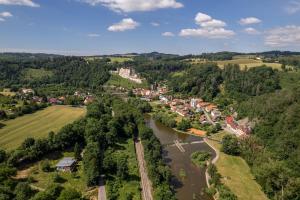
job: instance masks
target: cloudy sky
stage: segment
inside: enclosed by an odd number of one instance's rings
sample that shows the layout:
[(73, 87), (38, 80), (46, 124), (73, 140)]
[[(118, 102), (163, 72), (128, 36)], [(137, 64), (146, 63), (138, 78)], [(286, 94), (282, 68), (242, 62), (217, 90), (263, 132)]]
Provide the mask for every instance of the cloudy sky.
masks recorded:
[(62, 54), (83, 55), (157, 51), (166, 53), (187, 54), (198, 54), (204, 52), (228, 51), (253, 52), (271, 50), (285, 50), (300, 51), (300, 0), (0, 0), (0, 51), (10, 51), (56, 53)]

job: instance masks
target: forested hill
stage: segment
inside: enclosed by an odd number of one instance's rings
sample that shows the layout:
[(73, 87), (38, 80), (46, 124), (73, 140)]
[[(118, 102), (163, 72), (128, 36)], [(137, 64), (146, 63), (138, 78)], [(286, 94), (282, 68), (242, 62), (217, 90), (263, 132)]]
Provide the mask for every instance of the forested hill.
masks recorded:
[(0, 59), (0, 87), (17, 87), (28, 86), (33, 87), (50, 84), (62, 84), (66, 86), (95, 88), (105, 83), (109, 78), (109, 64), (104, 60), (87, 61), (83, 58), (79, 57), (64, 57), (66, 56), (50, 57), (46, 57), (34, 59), (28, 59), (28, 57), (21, 59), (10, 58)]

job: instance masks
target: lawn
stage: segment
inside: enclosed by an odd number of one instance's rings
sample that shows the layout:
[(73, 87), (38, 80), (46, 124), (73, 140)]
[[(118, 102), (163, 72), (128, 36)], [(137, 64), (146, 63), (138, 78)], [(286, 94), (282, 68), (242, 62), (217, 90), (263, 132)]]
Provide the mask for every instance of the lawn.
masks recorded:
[[(74, 152), (67, 152), (61, 153), (55, 152), (50, 155), (46, 157), (43, 161), (38, 162), (28, 168), (23, 169), (18, 171), (17, 178), (26, 178), (30, 177), (33, 181), (32, 186), (39, 189), (39, 190), (43, 190), (53, 183), (57, 183), (66, 188), (73, 188), (81, 192), (85, 196), (97, 196), (93, 190), (96, 188), (88, 188), (86, 185), (86, 179), (84, 174), (83, 169), (82, 161), (78, 161), (77, 168), (73, 173), (67, 172), (56, 172), (55, 165), (64, 157), (74, 157)], [(44, 172), (41, 168), (41, 162), (45, 161), (47, 159), (51, 166), (51, 172)], [(54, 177), (58, 175), (59, 179), (60, 180), (54, 181)]]
[(148, 84), (145, 81), (141, 84), (135, 82), (121, 77), (121, 76), (114, 74), (112, 74), (109, 80), (106, 84), (109, 85), (113, 85), (118, 87), (122, 87), (127, 89), (140, 88), (147, 88)]
[[(237, 195), (239, 200), (266, 200), (268, 199), (261, 189), (260, 185), (256, 182), (253, 175), (251, 174), (250, 169), (246, 162), (241, 157), (235, 156), (231, 156), (220, 152), (220, 157), (216, 163), (218, 171), (222, 176), (222, 182), (226, 185)], [(226, 133), (222, 132), (211, 136), (213, 140), (209, 140), (209, 143), (215, 147), (219, 151), (220, 151), (221, 145), (214, 140), (220, 141)]]
[[(119, 146), (118, 150), (113, 153), (116, 154), (126, 154), (128, 157), (128, 170), (129, 176), (128, 180), (124, 181), (121, 181), (118, 191), (119, 197), (117, 198), (121, 200), (125, 200), (127, 199), (129, 194), (133, 195), (132, 196), (131, 200), (141, 200), (140, 178), (137, 160), (133, 141), (132, 139), (127, 139), (126, 143), (122, 143), (118, 144)], [(106, 182), (106, 191), (109, 199), (110, 195), (110, 191), (112, 191), (113, 184), (116, 184), (116, 178), (114, 175), (110, 175), (107, 181)]]
[(1, 122), (6, 126), (0, 129), (0, 147), (6, 149), (12, 149), (18, 147), (27, 137), (31, 137), (38, 138), (46, 137), (50, 131), (56, 132), (60, 130), (65, 125), (72, 122), (81, 117), (85, 115), (86, 111), (84, 108), (78, 108), (67, 106), (52, 106), (43, 110), (35, 112), (35, 113), (22, 116), (15, 119)]

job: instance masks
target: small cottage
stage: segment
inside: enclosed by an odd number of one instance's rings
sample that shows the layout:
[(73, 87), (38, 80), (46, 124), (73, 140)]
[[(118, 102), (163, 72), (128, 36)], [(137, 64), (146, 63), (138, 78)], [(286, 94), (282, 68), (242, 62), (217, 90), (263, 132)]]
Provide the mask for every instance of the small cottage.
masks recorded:
[(57, 171), (70, 172), (71, 172), (75, 169), (76, 165), (76, 161), (77, 163), (76, 159), (75, 159), (71, 157), (66, 157), (64, 158), (58, 162), (58, 164), (56, 166)]

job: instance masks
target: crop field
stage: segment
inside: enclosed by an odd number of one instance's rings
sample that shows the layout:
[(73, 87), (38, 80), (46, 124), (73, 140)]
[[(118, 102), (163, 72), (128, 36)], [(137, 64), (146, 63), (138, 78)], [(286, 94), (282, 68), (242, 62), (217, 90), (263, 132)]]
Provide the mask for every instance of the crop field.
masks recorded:
[(249, 167), (245, 160), (238, 156), (234, 156), (228, 155), (222, 152), (220, 152), (221, 146), (217, 141), (221, 141), (221, 140), (226, 133), (222, 133), (214, 134), (211, 138), (214, 140), (209, 140), (209, 143), (215, 147), (219, 151), (220, 155), (216, 163), (217, 168), (222, 177), (222, 182), (232, 190), (232, 192), (236, 194), (239, 200), (266, 200), (268, 199), (261, 189), (260, 185), (256, 182), (254, 176), (252, 175)]
[(35, 112), (35, 113), (22, 116), (15, 119), (1, 122), (5, 126), (0, 129), (0, 148), (8, 149), (12, 149), (18, 147), (24, 140), (29, 137), (38, 138), (46, 137), (50, 131), (56, 132), (60, 130), (65, 125), (72, 122), (81, 117), (85, 115), (86, 111), (84, 108), (78, 108), (66, 106), (52, 106), (43, 110)]

